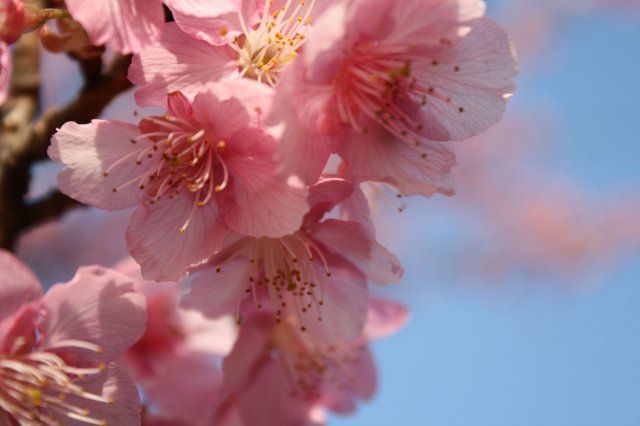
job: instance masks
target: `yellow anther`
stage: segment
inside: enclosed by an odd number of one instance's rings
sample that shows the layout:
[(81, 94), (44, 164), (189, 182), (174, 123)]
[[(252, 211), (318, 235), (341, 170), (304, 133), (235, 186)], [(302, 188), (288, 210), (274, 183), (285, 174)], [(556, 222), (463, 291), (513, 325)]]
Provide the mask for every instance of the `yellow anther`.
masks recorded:
[(26, 395), (30, 398), (32, 403), (36, 406), (40, 406), (42, 402), (42, 391), (38, 389), (30, 388), (26, 390)]

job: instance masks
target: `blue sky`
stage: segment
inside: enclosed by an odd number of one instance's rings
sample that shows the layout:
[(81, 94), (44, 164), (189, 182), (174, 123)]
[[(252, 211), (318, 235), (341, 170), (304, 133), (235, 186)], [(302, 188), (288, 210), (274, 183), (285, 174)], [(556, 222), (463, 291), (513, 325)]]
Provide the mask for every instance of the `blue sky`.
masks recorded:
[[(619, 262), (616, 266), (583, 279), (597, 282), (584, 291), (570, 291), (538, 279), (520, 279), (492, 289), (472, 285), (447, 285), (450, 278), (421, 257), (430, 251), (439, 259), (460, 235), (459, 218), (446, 205), (449, 199), (420, 200), (411, 208), (425, 214), (411, 214), (412, 237), (407, 245), (396, 246), (407, 270), (402, 292), (391, 293), (408, 304), (412, 311), (411, 321), (399, 334), (373, 345), (380, 369), (380, 390), (375, 400), (362, 406), (353, 417), (331, 419), (333, 425), (374, 426), (380, 425), (491, 426), (639, 426), (640, 418), (640, 255)], [(553, 44), (533, 67), (526, 63), (518, 80), (519, 90), (509, 107), (521, 116), (531, 109), (543, 109), (553, 120), (561, 139), (549, 161), (591, 193), (605, 197), (628, 188), (640, 190), (640, 118), (640, 20), (590, 15), (565, 21), (553, 38)]]

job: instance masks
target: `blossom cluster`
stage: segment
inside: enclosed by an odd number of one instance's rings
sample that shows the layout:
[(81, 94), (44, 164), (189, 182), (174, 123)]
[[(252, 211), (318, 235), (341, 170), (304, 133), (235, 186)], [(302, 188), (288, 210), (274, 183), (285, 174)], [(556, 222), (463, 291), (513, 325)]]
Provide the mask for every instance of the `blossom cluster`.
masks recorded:
[(2, 252), (3, 272), (0, 299), (0, 414), (20, 424), (125, 424), (304, 425), (322, 423), (326, 412), (349, 413), (375, 393), (377, 374), (367, 342), (396, 332), (409, 315), (402, 305), (373, 296), (369, 283), (384, 286), (400, 283), (404, 271), (397, 257), (377, 241), (368, 199), (360, 185), (373, 183), (390, 187), (400, 196), (453, 195), (454, 142), (475, 136), (501, 120), (518, 66), (507, 34), (485, 15), (485, 4), (478, 0), (164, 0), (65, 0), (67, 11), (46, 12), (15, 0), (1, 0), (0, 103), (6, 100), (11, 64), (7, 45), (50, 18), (60, 18), (60, 35), (41, 27), (41, 41), (52, 50), (84, 55), (99, 45), (133, 57), (128, 74), (139, 106), (164, 109), (162, 113), (144, 116), (136, 123), (108, 120), (64, 124), (52, 138), (48, 157), (64, 166), (58, 177), (59, 190), (82, 203), (109, 211), (132, 209), (125, 240), (131, 257), (112, 270), (96, 266), (82, 268), (71, 282), (54, 286), (43, 297), (33, 276), (16, 258)]

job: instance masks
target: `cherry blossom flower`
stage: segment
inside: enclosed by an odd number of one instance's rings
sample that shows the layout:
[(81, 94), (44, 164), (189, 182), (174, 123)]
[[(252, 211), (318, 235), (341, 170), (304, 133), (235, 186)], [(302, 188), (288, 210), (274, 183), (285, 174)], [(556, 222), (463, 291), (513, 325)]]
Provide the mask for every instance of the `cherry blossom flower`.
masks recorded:
[(352, 341), (339, 346), (322, 347), (309, 340), (308, 336), (286, 322), (278, 324), (268, 315), (255, 312), (241, 328), (238, 339), (231, 353), (225, 360), (223, 366), (224, 375), (223, 392), (217, 412), (217, 420), (222, 424), (226, 424), (227, 416), (239, 415), (244, 424), (258, 425), (310, 425), (322, 420), (324, 411), (328, 410), (341, 414), (347, 414), (355, 410), (358, 401), (370, 399), (376, 391), (377, 383), (375, 364), (367, 344), (370, 339), (383, 337), (397, 331), (405, 322), (408, 316), (405, 308), (395, 303), (372, 298), (369, 308), (369, 318), (365, 332)]
[(131, 280), (113, 271), (96, 266), (81, 268), (70, 282), (55, 285), (43, 296), (37, 280), (27, 268), (8, 252), (0, 252), (0, 362), (0, 413), (4, 423), (17, 424), (135, 424), (140, 421), (140, 403), (135, 385), (122, 369), (114, 361), (144, 333), (146, 313), (143, 296), (133, 291)]
[[(189, 267), (205, 262), (219, 249), (228, 230), (251, 236), (276, 238), (293, 232), (298, 229), (308, 209), (307, 190), (280, 175), (275, 157), (276, 141), (260, 127), (260, 106), (252, 107), (230, 96), (221, 101), (208, 90), (198, 95), (191, 104), (180, 92), (168, 95), (168, 115), (144, 117), (138, 126), (118, 121), (95, 120), (86, 126), (67, 122), (54, 137), (49, 152), (50, 158), (68, 165), (59, 175), (59, 185), (62, 191), (84, 203), (108, 210), (118, 210), (136, 206), (127, 233), (128, 249), (141, 266), (145, 278), (157, 280), (175, 280), (185, 275)], [(258, 95), (269, 87), (246, 80), (224, 86), (230, 91)]]
[[(222, 376), (219, 366), (223, 356), (230, 352), (236, 336), (235, 325), (230, 317), (214, 320), (205, 318), (199, 312), (179, 308), (177, 304), (181, 286), (176, 283), (150, 283), (141, 278), (139, 265), (132, 259), (126, 259), (116, 266), (116, 270), (134, 279), (136, 289), (145, 296), (147, 303), (148, 319), (147, 330), (140, 340), (130, 347), (125, 356), (126, 365), (137, 383), (142, 387), (146, 399), (145, 406), (159, 419), (175, 421), (183, 421), (188, 424), (192, 424), (195, 412), (204, 419), (210, 417), (221, 384)], [(180, 398), (176, 398), (175, 389), (181, 390)]]
[(138, 52), (148, 45), (159, 36), (164, 22), (164, 13), (161, 0), (102, 0), (97, 2), (89, 0), (64, 0), (74, 19), (82, 24), (95, 45), (107, 44), (108, 46), (121, 53), (127, 53)]
[(9, 48), (7, 44), (0, 41), (0, 105), (4, 104), (8, 98), (9, 94), (11, 73), (11, 56)]
[(359, 0), (340, 4), (326, 11), (314, 29), (325, 36), (310, 39), (300, 60), (305, 65), (289, 69), (282, 75), (273, 120), (287, 123), (283, 138), (288, 168), (309, 182), (313, 182), (322, 171), (330, 154), (339, 152), (354, 177), (391, 184), (407, 195), (431, 195), (436, 192), (450, 195), (455, 191), (450, 171), (456, 160), (449, 141), (466, 139), (481, 132), (498, 121), (504, 112), (506, 100), (515, 91), (512, 79), (517, 69), (513, 48), (505, 32), (492, 21), (484, 17), (484, 2), (477, 0)]
[(166, 25), (158, 41), (135, 56), (129, 74), (129, 79), (139, 87), (136, 96), (138, 103), (145, 106), (152, 105), (162, 106), (165, 102), (164, 93), (181, 90), (190, 100), (209, 82), (234, 77), (247, 77), (273, 85), (277, 83), (279, 73), (293, 61), (308, 38), (312, 22), (331, 4), (331, 0), (254, 0), (243, 2), (227, 0), (214, 2), (203, 0), (171, 0), (169, 4), (177, 22)]
[(195, 275), (190, 291), (183, 299), (183, 305), (201, 310), (208, 315), (214, 317), (236, 311), (239, 317), (240, 304), (251, 295), (256, 307), (261, 308), (265, 300), (277, 321), (292, 317), (302, 331), (307, 331), (318, 341), (332, 343), (352, 340), (360, 334), (364, 325), (367, 306), (367, 279), (380, 284), (398, 283), (404, 271), (398, 259), (377, 242), (366, 226), (361, 223), (323, 217), (337, 205), (351, 196), (354, 189), (352, 182), (336, 176), (326, 176), (310, 188), (309, 201), (311, 209), (304, 219), (302, 226), (294, 232), (279, 238), (261, 238), (230, 236), (225, 248), (213, 257), (205, 270)]

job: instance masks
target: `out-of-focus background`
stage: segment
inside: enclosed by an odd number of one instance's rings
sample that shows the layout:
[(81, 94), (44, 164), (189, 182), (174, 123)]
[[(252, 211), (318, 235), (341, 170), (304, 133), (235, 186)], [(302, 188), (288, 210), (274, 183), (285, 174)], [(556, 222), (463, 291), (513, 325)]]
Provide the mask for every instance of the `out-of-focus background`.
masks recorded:
[(398, 252), (408, 271), (402, 289), (385, 292), (406, 302), (413, 314), (409, 324), (397, 335), (375, 344), (381, 383), (377, 398), (351, 418), (335, 418), (334, 425), (535, 426), (640, 426), (640, 118), (640, 1), (538, 0), (488, 1), (489, 14), (510, 31), (522, 57), (517, 93), (512, 99), (504, 121), (486, 134), (459, 146), (458, 195), (452, 199), (407, 200), (404, 213), (380, 212), (381, 239)]
[[(517, 90), (503, 122), (475, 140), (459, 144), (458, 195), (427, 200), (387, 198), (377, 213), (380, 240), (398, 253), (407, 270), (403, 285), (382, 292), (405, 303), (411, 308), (411, 320), (399, 334), (373, 345), (380, 373), (380, 389), (374, 400), (362, 406), (353, 417), (330, 419), (333, 425), (536, 426), (640, 426), (640, 117), (640, 0), (488, 0), (489, 14), (509, 30), (519, 50), (522, 67)], [(70, 278), (76, 265), (95, 262), (116, 263), (125, 252), (123, 235), (128, 213), (109, 214), (87, 209), (68, 214), (61, 223), (46, 225), (24, 236), (19, 252), (47, 284)], [(48, 65), (56, 67), (45, 83), (45, 102), (52, 103), (69, 97), (78, 83), (66, 79), (65, 67), (74, 65), (48, 56)], [(105, 115), (132, 120), (131, 95), (124, 95)], [(41, 166), (33, 195), (43, 192), (56, 170)]]

